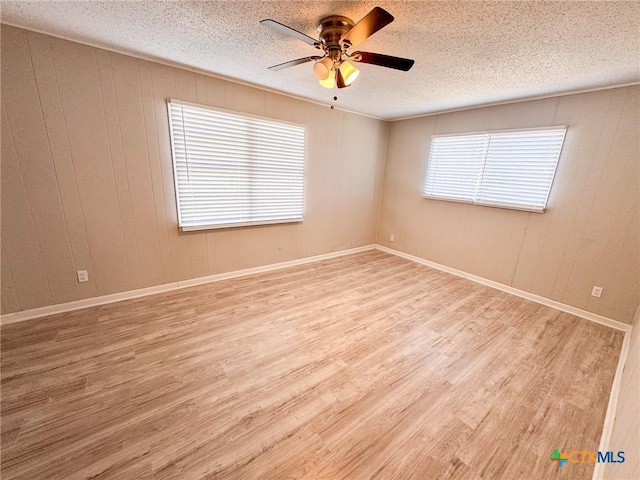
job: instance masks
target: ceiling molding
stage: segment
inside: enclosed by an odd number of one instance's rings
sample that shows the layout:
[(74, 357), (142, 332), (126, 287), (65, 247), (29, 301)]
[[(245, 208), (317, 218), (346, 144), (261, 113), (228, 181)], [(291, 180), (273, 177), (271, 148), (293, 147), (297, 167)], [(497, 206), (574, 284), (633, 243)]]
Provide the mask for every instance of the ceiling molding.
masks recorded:
[(566, 96), (575, 95), (593, 92), (640, 85), (640, 81), (592, 88), (582, 89), (543, 95), (503, 101), (476, 105), (472, 106), (446, 110), (390, 119), (384, 120), (390, 122), (394, 122), (414, 119), (457, 112), (477, 109), (510, 104), (541, 100)]
[[(81, 41), (60, 35), (56, 35), (36, 29), (5, 21), (1, 21), (0, 26), (5, 25), (25, 30), (71, 42), (84, 45), (118, 54), (175, 68), (237, 84), (302, 101), (324, 107), (330, 108), (331, 104), (324, 103), (302, 96), (292, 94), (239, 79), (218, 74), (206, 70), (153, 56), (109, 46), (102, 45), (89, 41)], [(364, 113), (342, 108), (334, 104), (334, 110), (346, 113), (365, 117), (380, 121), (389, 121), (389, 119), (382, 118)]]

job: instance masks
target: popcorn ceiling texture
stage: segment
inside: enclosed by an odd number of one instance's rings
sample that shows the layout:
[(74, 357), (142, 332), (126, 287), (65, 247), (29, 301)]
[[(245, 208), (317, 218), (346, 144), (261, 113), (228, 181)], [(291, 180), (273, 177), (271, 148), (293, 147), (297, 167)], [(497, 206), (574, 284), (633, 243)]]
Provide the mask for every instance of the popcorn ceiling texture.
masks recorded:
[[(54, 2), (2, 1), (2, 22), (146, 58), (159, 60), (262, 86), (314, 101), (332, 103), (332, 96), (338, 95), (338, 107), (386, 119), (393, 119), (485, 104), (640, 82), (640, 2), (615, 2), (395, 2), (289, 2), (285, 1), (177, 2)], [(316, 26), (320, 18), (332, 14), (345, 15), (357, 21), (377, 4), (395, 16), (395, 21), (360, 45), (359, 49), (416, 59), (415, 67), (408, 73), (361, 64), (361, 76), (352, 87), (338, 91), (321, 88), (312, 73), (312, 63), (276, 72), (266, 70), (268, 66), (317, 53), (312, 47), (259, 25), (261, 19), (272, 18), (317, 38)]]

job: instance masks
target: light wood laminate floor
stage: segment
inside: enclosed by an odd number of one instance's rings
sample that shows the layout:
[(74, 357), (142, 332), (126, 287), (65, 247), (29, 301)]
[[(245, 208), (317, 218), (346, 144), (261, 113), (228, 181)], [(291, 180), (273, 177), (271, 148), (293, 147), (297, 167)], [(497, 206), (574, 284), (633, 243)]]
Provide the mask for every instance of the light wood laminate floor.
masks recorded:
[(590, 479), (594, 464), (558, 466), (548, 458), (554, 450), (597, 450), (611, 385), (623, 337), (621, 332), (380, 252), (374, 251), (5, 326), (2, 330), (2, 479), (198, 479), (202, 478), (407, 479)]

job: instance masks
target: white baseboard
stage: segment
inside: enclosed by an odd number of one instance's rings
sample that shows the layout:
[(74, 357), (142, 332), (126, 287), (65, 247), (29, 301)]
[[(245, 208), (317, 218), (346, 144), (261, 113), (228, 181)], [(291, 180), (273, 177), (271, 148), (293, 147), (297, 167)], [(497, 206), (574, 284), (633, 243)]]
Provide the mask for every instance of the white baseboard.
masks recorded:
[(0, 316), (0, 325), (4, 325), (45, 316), (72, 311), (89, 307), (97, 306), (184, 288), (209, 283), (266, 272), (343, 256), (376, 249), (376, 244), (369, 245), (288, 261), (256, 267), (175, 282), (123, 292), (111, 294), (75, 301), (7, 314)]
[(527, 292), (481, 277), (377, 244), (372, 244), (364, 246), (268, 265), (223, 273), (134, 290), (106, 295), (7, 314), (0, 315), (0, 325), (8, 324), (35, 318), (141, 297), (183, 288), (235, 278), (289, 267), (376, 249), (485, 285), (580, 317), (613, 328), (626, 332), (632, 330), (630, 325), (534, 294)]
[(447, 266), (440, 264), (378, 244), (375, 249), (388, 253), (461, 277), (535, 302), (612, 328), (628, 333), (631, 329), (631, 325), (621, 322), (550, 299), (506, 285)]
[[(631, 331), (625, 334), (613, 382), (611, 387), (610, 394), (600, 441), (598, 451), (603, 452), (608, 451), (611, 439), (618, 403), (621, 388), (623, 372), (630, 347), (630, 341)], [(593, 480), (602, 480), (604, 477), (604, 463), (596, 463), (592, 477)]]
[[(630, 349), (631, 337), (631, 331), (625, 333), (620, 355), (616, 371), (612, 385), (602, 433), (598, 449), (603, 452), (609, 451), (615, 420), (617, 413), (618, 403), (622, 382), (623, 372), (626, 365)], [(592, 477), (592, 480), (604, 480), (605, 463), (596, 463)], [(632, 329), (640, 327), (640, 305), (634, 316), (633, 325)]]

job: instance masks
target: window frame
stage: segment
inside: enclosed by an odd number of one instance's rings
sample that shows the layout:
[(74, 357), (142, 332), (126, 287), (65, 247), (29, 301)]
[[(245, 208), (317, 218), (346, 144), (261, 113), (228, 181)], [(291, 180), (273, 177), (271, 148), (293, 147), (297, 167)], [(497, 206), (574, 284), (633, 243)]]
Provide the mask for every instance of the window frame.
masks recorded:
[[(221, 108), (173, 98), (166, 98), (167, 119), (169, 126), (169, 140), (171, 152), (171, 159), (174, 183), (174, 192), (178, 224), (178, 229), (183, 232), (230, 229), (232, 228), (253, 227), (286, 224), (296, 224), (304, 222), (306, 207), (307, 178), (306, 173), (308, 144), (307, 125), (299, 123), (263, 116)], [(248, 118), (252, 118), (260, 120), (303, 128), (304, 132), (304, 148), (302, 170), (302, 205), (300, 218), (286, 219), (263, 220), (240, 222), (233, 222), (229, 223), (186, 226), (182, 226), (178, 179), (178, 169), (176, 161), (176, 155), (174, 143), (174, 133), (171, 118), (171, 104), (188, 106)]]
[[(551, 192), (565, 145), (567, 130), (568, 132), (568, 124), (539, 127), (516, 128), (495, 130), (485, 130), (469, 132), (462, 132), (443, 134), (432, 134), (429, 142), (425, 172), (422, 178), (422, 198), (429, 200), (443, 201), (488, 207), (498, 208), (535, 213), (545, 213), (547, 208)], [(439, 195), (426, 194), (425, 190), (429, 168), (430, 154), (434, 138), (453, 137), (471, 135), (485, 135), (490, 136), (494, 134), (564, 129), (561, 146), (545, 198), (545, 206), (542, 208), (528, 207), (524, 205), (503, 204), (470, 200)], [(487, 147), (485, 151), (480, 174), (476, 188), (476, 193), (481, 183), (484, 174), (487, 156), (488, 147), (490, 142), (487, 142)]]

